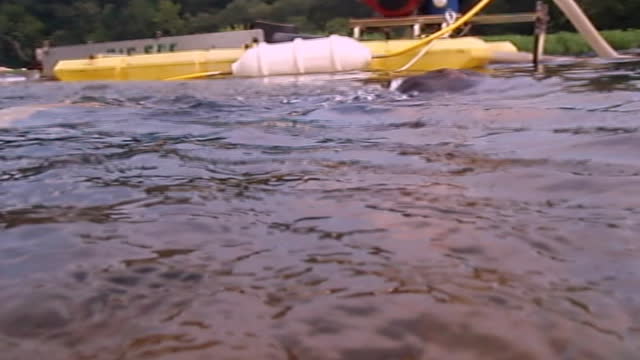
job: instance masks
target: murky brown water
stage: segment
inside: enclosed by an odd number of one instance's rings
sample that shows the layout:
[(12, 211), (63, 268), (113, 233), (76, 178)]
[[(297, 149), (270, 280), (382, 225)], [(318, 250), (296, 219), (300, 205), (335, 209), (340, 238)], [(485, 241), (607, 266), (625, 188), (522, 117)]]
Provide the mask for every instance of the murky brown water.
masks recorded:
[(543, 77), (518, 68), (501, 68), (476, 88), (460, 94), (432, 94), (408, 99), (373, 84), (347, 78), (296, 83), (254, 80), (227, 80), (180, 83), (131, 83), (99, 84), (32, 83), (0, 86), (0, 358), (13, 360), (248, 359), (324, 360), (497, 359), (639, 359), (640, 343), (640, 62), (551, 65)]

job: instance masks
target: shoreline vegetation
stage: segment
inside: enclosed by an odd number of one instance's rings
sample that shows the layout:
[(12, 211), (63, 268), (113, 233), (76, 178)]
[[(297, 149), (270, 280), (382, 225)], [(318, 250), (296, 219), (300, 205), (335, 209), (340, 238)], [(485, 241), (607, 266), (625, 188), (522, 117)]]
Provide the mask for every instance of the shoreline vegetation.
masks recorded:
[[(45, 40), (53, 46), (149, 38), (162, 34), (168, 36), (215, 32), (248, 26), (256, 20), (293, 24), (303, 33), (319, 34), (324, 33), (348, 33), (348, 18), (368, 18), (375, 14), (360, 0), (73, 0), (1, 0), (0, 5), (0, 65), (17, 69), (34, 65), (35, 49), (42, 46)], [(577, 0), (598, 29), (602, 30), (615, 49), (640, 48), (640, 0)], [(590, 50), (578, 34), (571, 35), (561, 31), (575, 31), (571, 24), (556, 6), (550, 6), (549, 40), (546, 53), (562, 55), (588, 54)], [(513, 41), (518, 47), (525, 51), (531, 48), (532, 24), (497, 24), (485, 27), (474, 27), (473, 34), (488, 39), (504, 39)], [(533, 11), (535, 1), (495, 0), (487, 9), (487, 13), (502, 14)], [(463, 13), (478, 0), (461, 0)], [(495, 34), (524, 34), (520, 35), (499, 35)], [(551, 4), (552, 0), (544, 0)]]
[[(556, 55), (577, 56), (584, 55), (594, 52), (583, 38), (577, 33), (564, 31), (555, 33), (547, 34), (545, 46), (545, 54), (552, 55)], [(640, 29), (630, 29), (626, 30), (609, 30), (601, 31), (602, 35), (614, 49), (621, 50), (640, 49)], [(529, 52), (533, 51), (534, 39), (532, 35), (504, 34), (506, 35), (495, 35), (479, 36), (486, 41), (511, 41), (521, 51)]]

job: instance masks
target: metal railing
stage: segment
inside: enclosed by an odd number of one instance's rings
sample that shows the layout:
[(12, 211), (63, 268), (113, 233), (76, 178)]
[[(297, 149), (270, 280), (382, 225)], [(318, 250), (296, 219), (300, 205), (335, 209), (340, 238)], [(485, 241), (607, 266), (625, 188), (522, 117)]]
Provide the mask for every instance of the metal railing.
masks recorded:
[[(533, 62), (537, 67), (544, 54), (544, 48), (549, 19), (549, 6), (541, 1), (537, 1), (536, 4), (535, 12), (531, 12), (504, 14), (500, 14), (478, 15), (470, 19), (467, 23), (472, 24), (484, 25), (516, 23), (534, 23), (534, 41)], [(447, 18), (447, 14), (441, 15), (414, 16), (391, 18), (375, 18), (353, 19), (349, 19), (349, 25), (352, 30), (354, 38), (359, 39), (367, 29), (388, 29), (394, 27), (410, 26), (413, 30), (413, 37), (418, 38), (422, 37), (423, 25), (440, 25), (449, 23), (452, 20)]]

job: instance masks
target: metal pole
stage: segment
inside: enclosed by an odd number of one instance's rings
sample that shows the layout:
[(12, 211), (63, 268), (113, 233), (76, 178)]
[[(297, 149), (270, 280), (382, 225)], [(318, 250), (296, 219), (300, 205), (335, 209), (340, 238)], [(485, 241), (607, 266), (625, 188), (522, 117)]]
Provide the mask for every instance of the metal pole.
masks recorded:
[(361, 27), (359, 26), (357, 26), (353, 28), (353, 36), (355, 39), (359, 39), (361, 35)]
[(563, 12), (593, 49), (599, 57), (619, 57), (620, 55), (607, 43), (574, 0), (553, 0), (556, 4)]
[(540, 70), (540, 62), (543, 57), (546, 37), (547, 28), (549, 19), (548, 10), (548, 5), (541, 1), (537, 1), (536, 6), (536, 15), (534, 35), (534, 45), (533, 60), (536, 70)]
[(421, 27), (420, 23), (416, 23), (414, 24), (413, 25), (413, 38), (417, 39), (418, 38), (420, 37), (421, 31)]

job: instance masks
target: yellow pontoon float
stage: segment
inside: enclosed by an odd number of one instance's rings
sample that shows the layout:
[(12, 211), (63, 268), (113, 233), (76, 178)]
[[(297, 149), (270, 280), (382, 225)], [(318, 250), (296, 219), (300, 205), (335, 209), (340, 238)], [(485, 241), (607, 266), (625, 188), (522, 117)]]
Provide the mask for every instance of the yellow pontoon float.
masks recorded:
[[(63, 81), (135, 80), (161, 80), (187, 78), (191, 74), (212, 75), (233, 73), (232, 66), (248, 51), (243, 49), (214, 49), (210, 50), (188, 51), (170, 53), (126, 56), (98, 56), (86, 59), (61, 61), (54, 67), (54, 73), (57, 78)], [(469, 37), (435, 40), (427, 55), (420, 57), (410, 69), (412, 71), (426, 71), (444, 68), (464, 69), (485, 67), (495, 52), (514, 52), (518, 50), (509, 42), (486, 42), (478, 38)], [(372, 59), (364, 70), (373, 71), (385, 71), (400, 68), (412, 60), (420, 50), (415, 50), (401, 56), (388, 58)], [(416, 44), (420, 40), (390, 40), (388, 41), (365, 41), (359, 42), (374, 54), (388, 54)]]

